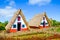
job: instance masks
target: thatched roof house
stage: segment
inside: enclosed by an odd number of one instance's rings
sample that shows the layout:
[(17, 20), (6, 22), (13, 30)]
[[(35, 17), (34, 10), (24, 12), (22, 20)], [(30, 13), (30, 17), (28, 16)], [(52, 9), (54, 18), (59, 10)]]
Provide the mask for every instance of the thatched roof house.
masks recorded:
[(43, 19), (44, 15), (45, 16), (47, 23), (48, 21), (48, 26), (50, 26), (50, 22), (46, 14), (46, 12), (41, 13), (43, 14), (38, 14), (33, 17), (29, 22), (29, 26), (34, 28), (35, 27), (39, 27), (40, 24)]
[[(15, 21), (18, 16), (19, 15), (20, 15), (25, 24), (28, 29), (29, 29), (29, 27), (28, 23), (25, 18), (25, 17), (22, 12), (21, 9), (17, 11), (14, 15), (10, 21), (6, 26), (6, 28), (5, 26), (6, 31), (10, 31), (10, 29), (11, 29), (13, 24), (14, 24)], [(23, 26), (24, 26), (24, 25), (23, 24)]]

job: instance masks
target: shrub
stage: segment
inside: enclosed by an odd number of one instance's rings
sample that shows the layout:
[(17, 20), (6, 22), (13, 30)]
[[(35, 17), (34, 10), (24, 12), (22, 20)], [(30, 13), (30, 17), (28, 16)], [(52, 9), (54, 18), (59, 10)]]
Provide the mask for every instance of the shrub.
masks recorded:
[(0, 25), (0, 30), (5, 30), (5, 27), (1, 26)]

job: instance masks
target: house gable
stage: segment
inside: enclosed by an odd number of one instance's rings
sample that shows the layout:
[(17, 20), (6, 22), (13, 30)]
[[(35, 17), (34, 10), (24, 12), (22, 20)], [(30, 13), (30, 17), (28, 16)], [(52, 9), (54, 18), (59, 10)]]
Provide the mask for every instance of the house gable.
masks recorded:
[(40, 23), (40, 28), (44, 28), (48, 27), (48, 22), (45, 16), (44, 15)]
[[(24, 15), (23, 14), (21, 10), (18, 10), (14, 15), (10, 21), (5, 28), (6, 28), (6, 31), (10, 30), (8, 31), (13, 32), (14, 32), (22, 30), (26, 30), (30, 28), (29, 27)], [(21, 27), (16, 27), (19, 26)]]

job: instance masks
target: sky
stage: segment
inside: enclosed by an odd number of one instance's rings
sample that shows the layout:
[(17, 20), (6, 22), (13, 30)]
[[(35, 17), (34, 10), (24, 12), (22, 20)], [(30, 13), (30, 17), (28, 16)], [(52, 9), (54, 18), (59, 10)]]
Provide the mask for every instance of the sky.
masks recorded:
[(0, 22), (10, 21), (10, 20), (17, 10), (21, 9), (27, 21), (31, 21), (29, 20), (31, 19), (35, 16), (33, 15), (44, 13), (42, 12), (46, 12), (46, 13), (49, 19), (50, 18), (51, 18), (55, 20), (60, 21), (60, 0), (0, 0)]

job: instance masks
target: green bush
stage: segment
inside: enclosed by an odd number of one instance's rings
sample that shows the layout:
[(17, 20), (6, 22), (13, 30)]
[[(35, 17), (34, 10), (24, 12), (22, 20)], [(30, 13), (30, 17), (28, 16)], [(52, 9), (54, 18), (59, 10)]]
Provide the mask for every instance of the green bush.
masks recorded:
[(8, 23), (8, 21), (4, 21), (6, 22), (0, 22), (0, 26), (4, 26), (5, 27)]
[(5, 30), (5, 27), (1, 26), (0, 25), (0, 30)]
[(60, 22), (55, 20), (54, 21), (53, 19), (51, 24), (53, 25), (50, 25), (56, 27), (60, 26)]
[(5, 23), (1, 22), (0, 23), (0, 30), (5, 30), (5, 26), (8, 24), (8, 21), (3, 22)]

